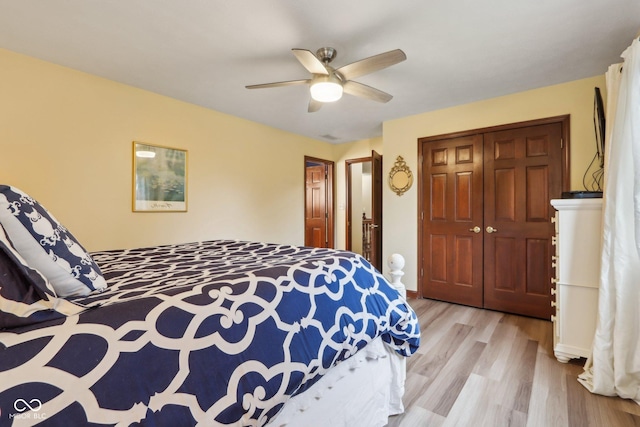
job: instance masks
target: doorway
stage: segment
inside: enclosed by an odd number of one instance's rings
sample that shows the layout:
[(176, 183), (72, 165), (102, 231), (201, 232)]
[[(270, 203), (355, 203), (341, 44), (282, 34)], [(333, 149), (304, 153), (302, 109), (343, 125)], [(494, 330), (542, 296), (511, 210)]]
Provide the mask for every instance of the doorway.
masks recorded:
[(370, 157), (351, 159), (345, 160), (346, 194), (346, 249), (360, 254), (379, 270), (382, 272), (382, 156), (373, 150)]
[(568, 150), (569, 116), (552, 118), (440, 136), (419, 139), (420, 172), (419, 205), (421, 210), (419, 224), (420, 294), (424, 297), (540, 318), (549, 319), (552, 313), (550, 287), (553, 274), (551, 260), (554, 225), (550, 222), (554, 212), (549, 200), (561, 197), (561, 192), (568, 189)]
[(334, 248), (334, 203), (333, 199), (334, 179), (334, 162), (326, 160), (305, 156), (305, 241), (304, 246), (327, 248)]

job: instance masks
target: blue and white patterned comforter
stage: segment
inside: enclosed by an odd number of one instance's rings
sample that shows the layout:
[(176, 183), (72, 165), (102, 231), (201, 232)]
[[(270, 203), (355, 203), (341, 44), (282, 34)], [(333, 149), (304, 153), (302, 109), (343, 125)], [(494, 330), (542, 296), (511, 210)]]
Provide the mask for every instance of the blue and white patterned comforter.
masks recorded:
[(107, 290), (74, 301), (89, 308), (81, 314), (0, 333), (0, 424), (31, 425), (44, 420), (44, 425), (140, 425), (151, 426), (217, 425), (260, 426), (266, 424), (290, 397), (307, 389), (332, 367), (354, 354), (378, 335), (399, 354), (409, 356), (418, 348), (420, 337), (416, 315), (394, 288), (361, 256), (345, 251), (233, 241), (213, 241), (130, 250), (97, 252), (93, 254), (109, 285)]

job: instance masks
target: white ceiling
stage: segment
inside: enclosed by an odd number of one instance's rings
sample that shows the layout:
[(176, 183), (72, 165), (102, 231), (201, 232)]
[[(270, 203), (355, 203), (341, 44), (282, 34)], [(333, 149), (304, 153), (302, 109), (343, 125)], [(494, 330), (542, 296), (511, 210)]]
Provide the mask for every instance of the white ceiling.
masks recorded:
[[(363, 1), (323, 0), (0, 0), (0, 47), (313, 138), (336, 143), (381, 136), (383, 121), (502, 95), (602, 74), (620, 55), (640, 29), (640, 0), (371, 0)], [(308, 87), (300, 86), (247, 90), (244, 85), (308, 78), (308, 73), (292, 55), (291, 48), (317, 49), (326, 45), (337, 49), (338, 55), (332, 64), (336, 67), (396, 48), (405, 50), (407, 61), (355, 80), (395, 95), (389, 103), (382, 104), (348, 95), (314, 113), (307, 113)]]

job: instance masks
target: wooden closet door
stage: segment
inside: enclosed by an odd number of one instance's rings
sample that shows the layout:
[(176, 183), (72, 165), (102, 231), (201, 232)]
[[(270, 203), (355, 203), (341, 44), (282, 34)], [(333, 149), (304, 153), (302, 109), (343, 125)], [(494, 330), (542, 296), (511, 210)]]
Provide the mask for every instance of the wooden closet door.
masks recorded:
[[(559, 198), (568, 181), (568, 149), (563, 146), (563, 136), (568, 130), (568, 116), (563, 116), (530, 122), (420, 139), (421, 168), (420, 173), (421, 207), (420, 240), (421, 272), (420, 293), (424, 297), (547, 319), (552, 315), (550, 287), (553, 270), (551, 264), (553, 225), (550, 221), (553, 211), (549, 200)], [(469, 231), (477, 226), (481, 228), (478, 234)]]
[(555, 123), (495, 132), (484, 133), (484, 155), (485, 159), (484, 180), (484, 225), (484, 304), (486, 308), (549, 319), (552, 313), (550, 287), (550, 281), (553, 273), (551, 265), (553, 226), (551, 222), (552, 210), (550, 199), (560, 197), (562, 189), (562, 124)]
[(483, 307), (483, 221), (483, 182), (482, 178), (483, 156), (483, 140), (481, 134), (462, 137), (423, 142), (422, 187), (425, 191), (422, 208), (424, 229), (421, 243), (424, 250), (422, 295), (427, 298), (433, 298), (478, 307)]

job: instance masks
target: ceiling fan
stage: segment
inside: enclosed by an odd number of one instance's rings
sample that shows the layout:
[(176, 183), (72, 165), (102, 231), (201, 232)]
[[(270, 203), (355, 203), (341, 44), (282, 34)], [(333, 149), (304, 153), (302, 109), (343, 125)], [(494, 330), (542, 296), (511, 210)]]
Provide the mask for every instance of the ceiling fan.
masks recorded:
[(335, 69), (329, 65), (336, 56), (337, 52), (333, 47), (324, 47), (317, 50), (316, 55), (307, 49), (292, 49), (293, 53), (298, 60), (313, 76), (309, 79), (286, 81), (245, 86), (248, 89), (267, 88), (294, 85), (309, 84), (311, 96), (307, 112), (314, 112), (319, 110), (323, 103), (337, 101), (345, 93), (384, 103), (392, 99), (392, 95), (364, 84), (353, 81), (352, 79), (389, 67), (405, 60), (406, 56), (402, 50), (397, 49), (366, 58)]

